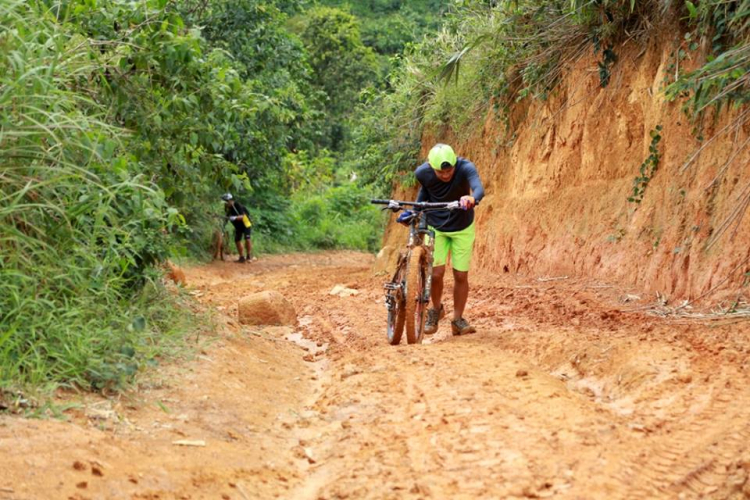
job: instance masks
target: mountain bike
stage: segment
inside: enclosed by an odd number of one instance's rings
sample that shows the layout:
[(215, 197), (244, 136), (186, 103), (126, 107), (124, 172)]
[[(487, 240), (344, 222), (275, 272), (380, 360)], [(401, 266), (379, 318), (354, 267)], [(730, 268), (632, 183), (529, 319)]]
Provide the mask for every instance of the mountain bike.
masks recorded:
[(405, 327), (408, 344), (421, 344), (424, 335), (425, 313), (430, 300), (433, 264), (434, 232), (428, 226), (426, 214), (431, 211), (460, 209), (459, 201), (444, 203), (414, 202), (373, 199), (372, 204), (388, 205), (382, 209), (397, 212), (408, 209), (410, 214), (400, 222), (409, 225), (409, 236), (405, 251), (400, 252), (393, 278), (384, 285), (386, 292), (385, 300), (388, 313), (387, 334), (388, 342), (392, 345), (399, 345)]

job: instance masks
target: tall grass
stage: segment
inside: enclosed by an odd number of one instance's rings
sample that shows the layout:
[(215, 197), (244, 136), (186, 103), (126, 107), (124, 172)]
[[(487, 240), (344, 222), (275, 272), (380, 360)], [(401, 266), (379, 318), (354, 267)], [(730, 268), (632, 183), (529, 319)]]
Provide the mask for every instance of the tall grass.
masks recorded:
[(36, 2), (11, 0), (0, 3), (0, 388), (65, 385), (92, 388), (114, 387), (125, 383), (142, 364), (154, 359), (170, 343), (156, 334), (170, 331), (176, 320), (169, 298), (149, 267), (167, 254), (164, 232), (176, 219), (165, 203), (163, 193), (142, 174), (142, 168), (126, 153), (125, 132), (107, 123), (105, 112), (90, 98), (96, 78), (103, 70), (87, 39), (68, 31)]

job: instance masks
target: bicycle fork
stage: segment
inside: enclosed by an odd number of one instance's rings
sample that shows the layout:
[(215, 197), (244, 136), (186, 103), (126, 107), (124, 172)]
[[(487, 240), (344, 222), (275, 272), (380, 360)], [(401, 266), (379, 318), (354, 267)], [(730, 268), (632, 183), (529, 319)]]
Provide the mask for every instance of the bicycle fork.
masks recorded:
[(401, 267), (405, 265), (404, 258), (400, 255), (394, 275), (390, 281), (384, 284), (384, 288), (386, 291), (385, 303), (388, 311), (392, 311), (396, 306), (396, 302), (400, 300), (404, 293), (402, 281), (397, 281), (397, 277), (399, 276)]
[(433, 267), (433, 255), (435, 232), (428, 228), (426, 218), (422, 218), (419, 225), (418, 232), (422, 240), (422, 245), (425, 250), (425, 258), (427, 259), (424, 294), (421, 298), (421, 302), (425, 304), (429, 304), (431, 296), (432, 275)]

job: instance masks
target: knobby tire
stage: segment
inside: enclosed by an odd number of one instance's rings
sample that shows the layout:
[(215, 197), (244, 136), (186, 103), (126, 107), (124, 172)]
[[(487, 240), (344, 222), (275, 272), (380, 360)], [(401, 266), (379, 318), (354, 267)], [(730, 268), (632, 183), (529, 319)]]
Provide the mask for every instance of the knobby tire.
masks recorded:
[[(405, 314), (403, 297), (400, 293), (396, 298), (393, 309), (389, 310), (388, 315), (387, 333), (389, 344), (394, 345), (398, 345), (400, 342), (403, 334), (405, 319)], [(406, 265), (406, 261), (401, 261), (398, 271), (394, 279), (394, 283), (402, 283), (404, 280)]]
[(404, 305), (407, 341), (410, 344), (414, 344), (421, 343), (424, 333), (425, 312), (426, 310), (425, 305), (421, 300), (426, 278), (426, 268), (425, 249), (419, 246), (412, 249), (406, 268), (405, 307)]

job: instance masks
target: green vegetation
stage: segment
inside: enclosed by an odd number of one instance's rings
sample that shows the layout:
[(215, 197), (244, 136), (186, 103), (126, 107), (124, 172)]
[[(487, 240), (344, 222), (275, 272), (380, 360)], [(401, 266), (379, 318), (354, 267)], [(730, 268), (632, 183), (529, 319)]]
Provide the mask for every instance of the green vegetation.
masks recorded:
[(308, 53), (313, 76), (313, 84), (323, 98), (322, 108), (326, 118), (323, 127), (321, 140), (322, 145), (336, 151), (341, 151), (346, 146), (347, 134), (347, 120), (358, 101), (360, 91), (376, 80), (377, 68), (374, 53), (362, 43), (357, 22), (352, 15), (338, 9), (317, 7), (306, 12), (307, 23), (302, 35)]
[(551, 1), (531, 0), (463, 0), (450, 10), (438, 32), (419, 43), (408, 46), (398, 68), (390, 77), (391, 92), (373, 97), (362, 123), (367, 123), (356, 140), (376, 151), (387, 151), (391, 161), (384, 165), (368, 159), (362, 164), (370, 177), (405, 182), (414, 163), (423, 131), (449, 129), (459, 137), (468, 136), (483, 123), (487, 109), (493, 109), (506, 126), (506, 138), (499, 138), (500, 144), (514, 141), (509, 110), (516, 102), (526, 99), (547, 99), (555, 89), (564, 68), (585, 54), (594, 54), (598, 59), (597, 68), (601, 87), (607, 87), (618, 62), (617, 48), (625, 39), (643, 44), (667, 25), (672, 30), (677, 22), (684, 35), (684, 46), (674, 55), (684, 60), (687, 51), (703, 49), (707, 62), (695, 72), (678, 74), (667, 90), (667, 98), (686, 98), (686, 111), (698, 120), (708, 106), (720, 107), (728, 103), (743, 104), (748, 98), (750, 1), (705, 0), (696, 2), (665, 0), (555, 0)]
[[(160, 264), (169, 257), (204, 257), (223, 208), (218, 195), (229, 190), (252, 211), (258, 250), (273, 251), (343, 248), (373, 250), (378, 247), (382, 217), (367, 199), (386, 190), (385, 183), (372, 184), (362, 160), (387, 164), (387, 155), (373, 148), (363, 130), (370, 108), (363, 106), (387, 86), (392, 56), (418, 38), (420, 28), (437, 23), (436, 1), (355, 3), (349, 6), (293, 0), (7, 0), (0, 5), (0, 179), (0, 391), (26, 387), (115, 389), (128, 384), (138, 370), (178, 348), (194, 317), (180, 313), (180, 293), (168, 292), (162, 283)], [(358, 17), (366, 14), (364, 34)]]
[(337, 83), (349, 100), (334, 110), (329, 68), (319, 67), (329, 48), (308, 46), (286, 28), (288, 17), (301, 11), (301, 4), (258, 0), (194, 2), (103, 0), (9, 0), (0, 5), (0, 194), (0, 390), (61, 385), (85, 389), (111, 389), (125, 386), (139, 369), (176, 350), (195, 319), (177, 307), (181, 297), (164, 289), (159, 264), (170, 256), (205, 256), (217, 213), (223, 211), (217, 195), (229, 189), (252, 208), (258, 236), (268, 249), (356, 248), (375, 249), (381, 220), (376, 209), (365, 202), (370, 192), (325, 148), (345, 146), (333, 133), (357, 102), (359, 89), (375, 83), (374, 63), (367, 60), (353, 20), (338, 12), (325, 12), (321, 22), (331, 19), (349, 29), (340, 37), (349, 43), (333, 55), (357, 58), (363, 69)]
[(111, 119), (117, 112), (101, 103), (115, 88), (106, 77), (118, 71), (104, 45), (85, 39), (60, 20), (63, 15), (72, 17), (73, 12), (49, 10), (46, 5), (15, 1), (0, 6), (0, 43), (6, 56), (0, 59), (0, 178), (0, 388), (13, 384), (43, 385), (58, 382), (84, 387), (100, 388), (118, 386), (143, 364), (151, 363), (172, 346), (174, 328), (187, 329), (170, 306), (174, 301), (159, 283), (152, 267), (169, 255), (170, 238), (165, 233), (180, 233), (185, 220), (167, 203), (165, 191), (153, 182), (154, 172), (136, 155), (137, 131), (128, 134)]
[(363, 43), (383, 58), (381, 59), (387, 70), (388, 66), (387, 58), (401, 53), (408, 45), (421, 40), (423, 36), (437, 30), (442, 16), (448, 11), (449, 2), (442, 0), (321, 0), (321, 4), (350, 11), (360, 21)]
[(642, 202), (645, 191), (650, 181), (658, 169), (660, 158), (660, 154), (658, 150), (658, 145), (661, 140), (662, 125), (658, 125), (650, 132), (651, 142), (649, 149), (649, 155), (640, 166), (639, 171), (639, 175), (633, 180), (633, 190), (632, 194), (627, 201), (638, 204)]
[(701, 46), (706, 47), (706, 63), (696, 70), (680, 76), (667, 90), (667, 94), (670, 98), (687, 97), (685, 110), (698, 119), (708, 107), (714, 107), (718, 110), (728, 103), (744, 104), (750, 101), (747, 84), (750, 74), (750, 1), (746, 0), (732, 1), (704, 0), (695, 2), (685, 1), (685, 7), (687, 11), (688, 29), (685, 35), (685, 43), (687, 50), (696, 50)]
[[(382, 217), (366, 200), (387, 193), (394, 182), (410, 183), (424, 130), (450, 130), (461, 138), (480, 126), (488, 108), (507, 125), (501, 144), (515, 140), (509, 110), (520, 99), (546, 99), (553, 93), (565, 67), (585, 53), (596, 55), (601, 87), (607, 87), (618, 64), (617, 48), (624, 39), (644, 42), (668, 19), (679, 19), (684, 37), (675, 54), (674, 77), (667, 82), (667, 97), (682, 100), (699, 127), (705, 109), (746, 102), (750, 59), (748, 44), (750, 1), (521, 0), (318, 0), (6, 0), (0, 4), (0, 344), (0, 389), (64, 385), (87, 389), (115, 388), (127, 384), (137, 370), (178, 347), (190, 318), (176, 312), (179, 295), (168, 293), (161, 283), (159, 264), (169, 257), (205, 257), (221, 206), (218, 195), (229, 190), (252, 211), (257, 248), (263, 251), (330, 248), (376, 249)], [(707, 62), (695, 71), (681, 74), (678, 66), (688, 52), (701, 52)], [(639, 177), (650, 179), (657, 164), (651, 161)], [(633, 200), (640, 197), (646, 183), (636, 185)]]

